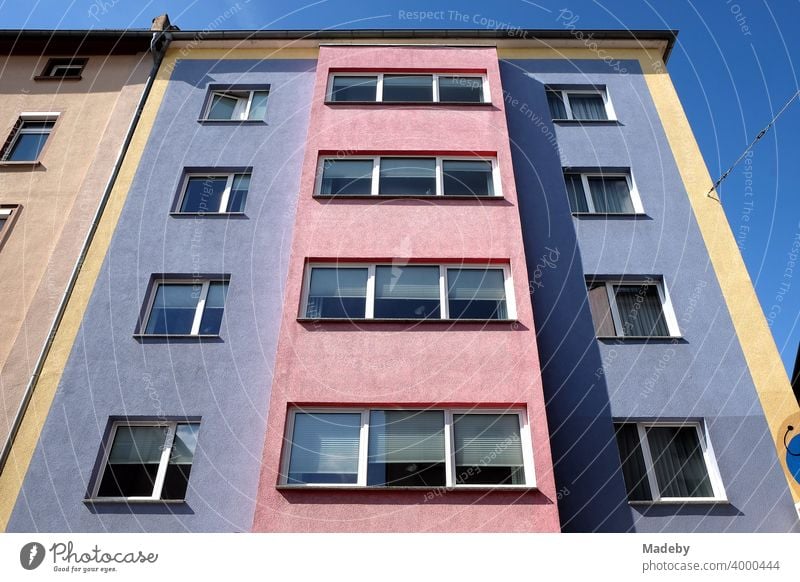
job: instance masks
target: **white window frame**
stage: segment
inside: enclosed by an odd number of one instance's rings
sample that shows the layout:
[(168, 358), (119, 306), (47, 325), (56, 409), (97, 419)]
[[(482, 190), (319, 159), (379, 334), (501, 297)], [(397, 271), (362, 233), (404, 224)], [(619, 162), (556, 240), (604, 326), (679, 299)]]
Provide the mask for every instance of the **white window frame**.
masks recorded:
[[(478, 270), (495, 269), (503, 269), (507, 317), (503, 319), (476, 320), (470, 319), (456, 319), (451, 321), (462, 321), (471, 322), (477, 321), (496, 322), (512, 321), (517, 319), (517, 314), (513, 282), (510, 265), (506, 263), (431, 263), (403, 262), (399, 261), (395, 263), (346, 262), (334, 263), (319, 262), (307, 263), (305, 268), (301, 301), (301, 319), (318, 319), (307, 316), (311, 277), (312, 269), (317, 268), (366, 268), (368, 272), (366, 295), (365, 318), (352, 321), (375, 320), (374, 309), (376, 277), (376, 267), (381, 266), (393, 267), (439, 266), (440, 319), (426, 318), (407, 318), (401, 319), (381, 318), (377, 321), (450, 321), (449, 312), (449, 303), (447, 293), (447, 269), (474, 269)], [(335, 320), (340, 318), (318, 318), (319, 322), (329, 319)]]
[[(584, 195), (588, 210), (585, 212), (573, 211), (573, 214), (594, 214), (617, 215), (628, 216), (632, 214), (639, 215), (645, 214), (642, 202), (632, 172), (604, 172), (600, 171), (582, 172), (574, 172), (566, 169), (563, 175), (579, 175), (581, 179)], [(589, 178), (625, 178), (628, 188), (629, 195), (633, 208), (633, 213), (618, 213), (600, 212), (596, 210), (589, 185)]]
[[(46, 135), (48, 136), (39, 153), (40, 156), (49, 141), (59, 116), (59, 112), (22, 112), (19, 116), (20, 126), (15, 129), (13, 137), (6, 148), (2, 152), (2, 161), (10, 161), (8, 158), (18, 142), (20, 136), (24, 134), (41, 135)], [(38, 128), (25, 129), (25, 122), (53, 122), (53, 126), (46, 130)], [(33, 163), (39, 160), (38, 156), (36, 160), (29, 160), (21, 161), (18, 163)]]
[[(210, 92), (203, 117), (204, 121), (224, 122), (229, 121), (261, 121), (259, 120), (249, 120), (249, 114), (252, 106), (253, 96), (255, 92), (264, 92), (269, 93), (269, 89), (247, 89), (239, 90), (232, 86), (229, 90), (213, 90)], [(214, 96), (219, 96), (238, 100), (234, 109), (233, 116), (229, 119), (209, 118), (210, 111), (213, 105)], [(230, 94), (233, 93), (248, 93), (247, 98), (240, 96)]]
[(680, 338), (681, 334), (668, 290), (664, 281), (655, 279), (615, 279), (591, 279), (588, 283), (605, 285), (607, 296), (609, 303), (616, 335), (610, 337), (625, 338), (637, 338), (641, 336), (630, 336), (624, 335), (624, 327), (616, 299), (615, 286), (655, 286), (661, 303), (662, 313), (670, 336), (644, 336), (653, 339), (661, 339)]
[[(526, 411), (518, 408), (502, 409), (449, 408), (437, 407), (389, 407), (360, 408), (336, 407), (316, 407), (310, 408), (292, 407), (289, 411), (284, 433), (285, 444), (280, 467), (279, 485), (286, 487), (309, 488), (362, 488), (384, 490), (394, 490), (412, 487), (406, 486), (367, 486), (369, 428), (369, 415), (371, 411), (394, 411), (411, 410), (440, 411), (444, 412), (445, 485), (427, 487), (423, 486), (412, 488), (427, 489), (533, 489), (537, 488), (531, 435)], [(288, 478), (293, 442), (295, 417), (299, 413), (321, 414), (326, 413), (361, 413), (361, 426), (359, 438), (358, 476), (356, 484), (333, 483), (329, 484), (288, 484)], [(518, 416), (520, 431), (520, 439), (523, 457), (524, 484), (456, 484), (456, 478), (453, 421), (454, 414), (513, 414)]]
[[(176, 421), (138, 420), (121, 420), (113, 422), (104, 449), (102, 461), (92, 491), (90, 500), (105, 501), (154, 501), (161, 502), (165, 501), (179, 502), (183, 500), (164, 500), (160, 497), (163, 492), (163, 486), (174, 442), (176, 432), (178, 424), (190, 424), (199, 425), (201, 422), (184, 420)], [(167, 427), (167, 432), (162, 450), (158, 471), (154, 481), (153, 496), (108, 497), (99, 497), (99, 492), (117, 432), (120, 427), (149, 427), (154, 428)], [(191, 464), (194, 465), (194, 457)]]
[[(336, 104), (349, 102), (345, 101), (333, 101), (333, 81), (336, 76), (351, 77), (377, 77), (376, 96), (375, 101), (359, 101), (354, 103), (384, 103), (401, 105), (405, 102), (383, 101), (383, 83), (385, 75), (432, 76), (432, 103), (440, 103), (448, 105), (492, 104), (487, 73), (478, 72), (462, 73), (436, 73), (413, 71), (395, 71), (387, 73), (381, 72), (357, 72), (337, 71), (329, 73), (326, 94), (326, 102)], [(477, 78), (481, 79), (482, 89), (482, 102), (455, 102), (439, 100), (439, 77)], [(412, 104), (418, 104), (422, 102), (408, 102)]]
[[(317, 167), (317, 175), (314, 192), (315, 197), (335, 198), (354, 197), (365, 198), (369, 195), (330, 195), (321, 193), (325, 162), (330, 161), (372, 161), (373, 165), (370, 196), (389, 198), (430, 198), (437, 197), (452, 198), (485, 199), (503, 198), (500, 170), (497, 157), (467, 156), (445, 156), (405, 155), (393, 154), (391, 155), (365, 156), (354, 155), (350, 156), (343, 156), (327, 155), (319, 157)], [(435, 160), (436, 191), (433, 196), (413, 195), (383, 195), (379, 194), (380, 186), (380, 163), (382, 159), (422, 159)], [(493, 194), (488, 196), (476, 195), (444, 195), (444, 176), (443, 163), (452, 161), (476, 161), (491, 162), (492, 168), (492, 176)]]
[[(140, 330), (136, 335), (147, 337), (216, 337), (220, 334), (200, 334), (199, 332), (209, 288), (211, 283), (229, 283), (230, 279), (222, 279), (218, 278), (210, 279), (183, 279), (174, 278), (170, 279), (157, 279), (151, 286), (147, 302), (147, 307)], [(192, 326), (190, 333), (186, 334), (151, 334), (146, 331), (151, 317), (154, 304), (159, 286), (165, 285), (176, 284), (184, 285), (201, 286)]]
[[(628, 503), (636, 504), (681, 503), (689, 504), (694, 503), (712, 503), (727, 502), (727, 498), (723, 483), (710, 440), (704, 423), (699, 421), (687, 421), (683, 422), (667, 421), (615, 421), (615, 424), (635, 424), (644, 461), (652, 500), (633, 500)], [(659, 427), (668, 427), (683, 428), (690, 427), (695, 429), (702, 452), (708, 475), (714, 494), (712, 497), (665, 497), (661, 495), (656, 477), (653, 457), (646, 433), (646, 428), (657, 428)]]
[[(560, 94), (563, 103), (566, 111), (567, 117), (562, 119), (558, 118), (552, 120), (554, 121), (577, 121), (589, 123), (598, 122), (617, 121), (615, 111), (607, 88), (603, 89), (556, 89), (547, 87), (545, 91)], [(569, 95), (600, 95), (604, 103), (607, 119), (603, 120), (583, 119), (577, 119), (574, 117), (569, 99)]]
[[(243, 211), (231, 211), (225, 210), (229, 204), (233, 183), (237, 176), (250, 176), (252, 179), (252, 173), (244, 171), (236, 172), (226, 172), (214, 173), (213, 171), (208, 173), (202, 172), (190, 172), (185, 174), (181, 185), (179, 198), (175, 209), (171, 214), (186, 214), (191, 215), (214, 214), (243, 214)], [(214, 179), (223, 178), (227, 179), (226, 185), (220, 200), (220, 206), (218, 210), (208, 210), (203, 212), (193, 211), (181, 211), (187, 191), (190, 178), (209, 178)]]

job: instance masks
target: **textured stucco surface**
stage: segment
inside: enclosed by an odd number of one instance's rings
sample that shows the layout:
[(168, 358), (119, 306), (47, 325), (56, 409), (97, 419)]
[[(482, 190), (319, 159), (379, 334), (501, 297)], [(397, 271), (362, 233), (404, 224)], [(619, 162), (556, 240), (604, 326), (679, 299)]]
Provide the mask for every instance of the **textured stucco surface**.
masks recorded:
[[(289, 272), (254, 528), (258, 531), (558, 531), (558, 520), (531, 309), (496, 53), (494, 49), (401, 48), (381, 47), (321, 47)], [(287, 410), (290, 404), (381, 406), (517, 405), (526, 408), (531, 426), (538, 492), (451, 492), (426, 500), (425, 491), (370, 490), (301, 491), (276, 488)], [(508, 259), (513, 273), (519, 323), (468, 324), (298, 323), (304, 261), (309, 258), (409, 260), (427, 259), (458, 262), (464, 259)], [(497, 152), (505, 200), (466, 201), (418, 200), (316, 200), (312, 196), (319, 152), (367, 153)], [(324, 94), (330, 68), (374, 69), (378, 65), (383, 70), (487, 70), (494, 103), (483, 106), (451, 106), (325, 105)]]
[[(81, 325), (9, 526), (9, 531), (247, 531), (251, 524), (271, 376), (308, 115), (308, 98), (313, 85), (314, 60), (238, 60), (227, 50), (218, 57), (229, 60), (178, 60), (160, 108)], [(185, 505), (88, 506), (83, 503), (109, 416), (200, 416), (202, 423)], [(151, 273), (229, 273), (231, 282), (219, 341), (138, 342), (133, 335)], [(253, 166), (253, 175), (244, 218), (174, 218), (169, 213), (184, 166)], [(265, 125), (205, 125), (198, 122), (208, 83), (271, 84), (271, 93)]]
[[(529, 270), (545, 252), (545, 247), (558, 249), (561, 257), (556, 268), (546, 269), (533, 297), (557, 484), (571, 491), (559, 501), (564, 531), (793, 531), (797, 519), (756, 391), (676, 164), (638, 61), (617, 61), (626, 72), (597, 60), (572, 61), (512, 59), (501, 63), (509, 126)], [(705, 419), (730, 505), (636, 507), (627, 505), (610, 419), (655, 418), (669, 419)], [(596, 342), (585, 291), (584, 275), (664, 275), (683, 338), (677, 343)], [(561, 171), (561, 166), (630, 167), (648, 217), (635, 220), (571, 217)], [(543, 89), (544, 84), (606, 84), (618, 118), (619, 124), (552, 126)]]

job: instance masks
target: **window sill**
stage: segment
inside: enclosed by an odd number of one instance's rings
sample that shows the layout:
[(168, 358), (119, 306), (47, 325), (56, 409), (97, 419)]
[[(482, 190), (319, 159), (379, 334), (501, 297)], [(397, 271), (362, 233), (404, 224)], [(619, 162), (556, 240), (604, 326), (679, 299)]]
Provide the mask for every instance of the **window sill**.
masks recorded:
[(553, 123), (557, 125), (564, 125), (568, 126), (572, 125), (576, 126), (587, 125), (601, 125), (612, 126), (621, 125), (620, 121), (616, 119), (598, 120), (589, 120), (567, 119), (552, 119)]
[(41, 165), (41, 163), (38, 159), (33, 161), (0, 161), (0, 168), (5, 167), (36, 167)]
[(199, 124), (208, 125), (267, 125), (267, 122), (264, 120), (227, 120), (205, 119), (202, 118), (197, 120)]
[(222, 336), (218, 334), (146, 334), (137, 333), (132, 336), (138, 339), (146, 339), (150, 338), (157, 339), (218, 339)]
[(183, 499), (176, 500), (158, 499), (140, 499), (118, 498), (87, 498), (82, 500), (84, 504), (90, 505), (111, 504), (142, 505), (165, 505), (185, 504), (187, 500)]
[(318, 318), (298, 317), (297, 321), (301, 323), (352, 323), (356, 324), (369, 323), (374, 323), (383, 324), (387, 323), (408, 324), (446, 324), (459, 323), (474, 324), (478, 323), (483, 324), (511, 324), (518, 323), (517, 319), (424, 319), (381, 318), (363, 319), (339, 318)]
[(301, 491), (305, 490), (314, 491), (336, 491), (340, 490), (347, 491), (359, 491), (363, 492), (382, 491), (388, 492), (407, 491), (427, 491), (468, 492), (472, 491), (477, 492), (538, 492), (538, 488), (534, 485), (501, 485), (445, 486), (397, 486), (393, 487), (373, 486), (341, 485), (293, 485), (284, 484), (275, 486), (277, 490), (296, 491)]
[(674, 499), (669, 499), (653, 501), (628, 501), (628, 504), (632, 506), (648, 506), (679, 505), (730, 505), (731, 503), (728, 499), (724, 498), (672, 498)]
[(664, 342), (681, 342), (685, 341), (684, 336), (597, 336), (597, 339), (603, 341), (617, 341), (624, 342), (628, 341), (633, 342), (642, 342), (646, 341), (655, 343)]
[(64, 77), (57, 77), (40, 75), (33, 77), (33, 81), (49, 81), (53, 82), (70, 81), (78, 81), (82, 80), (82, 76)]
[(589, 218), (593, 217), (604, 218), (620, 218), (637, 219), (650, 218), (646, 213), (639, 213), (637, 212), (631, 213), (598, 212), (572, 212), (572, 216), (578, 218)]
[(169, 212), (170, 216), (177, 217), (191, 217), (214, 218), (239, 217), (245, 217), (245, 212)]
[(489, 107), (494, 104), (491, 102), (476, 102), (440, 101), (436, 102), (430, 101), (399, 101), (395, 102), (391, 101), (332, 101), (326, 100), (324, 105), (337, 106), (355, 105), (380, 106), (418, 106), (422, 105), (426, 106), (443, 107), (461, 106), (474, 107)]
[(491, 201), (505, 201), (506, 199), (502, 196), (460, 195), (421, 195), (410, 194), (406, 195), (314, 195), (313, 198), (324, 200), (333, 200), (337, 199), (350, 200), (363, 200), (376, 199), (385, 200), (405, 200), (409, 199), (414, 200), (471, 200), (480, 201), (484, 200)]

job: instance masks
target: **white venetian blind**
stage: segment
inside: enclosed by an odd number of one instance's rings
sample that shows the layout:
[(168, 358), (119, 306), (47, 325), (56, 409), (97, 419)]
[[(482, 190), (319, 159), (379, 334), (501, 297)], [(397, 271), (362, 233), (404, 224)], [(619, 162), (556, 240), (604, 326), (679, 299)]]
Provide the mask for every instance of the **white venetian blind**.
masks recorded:
[(442, 411), (383, 411), (378, 410), (370, 412), (369, 444), (369, 463), (402, 463), (415, 462), (419, 463), (444, 462), (444, 415)]
[(361, 413), (297, 413), (295, 415), (295, 420), (289, 470), (290, 475), (313, 474), (317, 473), (328, 474), (357, 474)]
[(456, 414), (453, 418), (455, 457), (457, 466), (479, 466), (492, 465), (510, 467), (521, 467), (523, 462), (518, 415), (514, 414)]

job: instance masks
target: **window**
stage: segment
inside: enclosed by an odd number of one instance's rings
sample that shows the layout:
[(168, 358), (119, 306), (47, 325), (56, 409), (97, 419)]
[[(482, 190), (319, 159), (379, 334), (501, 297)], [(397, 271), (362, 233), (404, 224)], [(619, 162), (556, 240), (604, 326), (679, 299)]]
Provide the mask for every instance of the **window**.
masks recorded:
[(570, 120), (583, 121), (605, 121), (614, 119), (614, 113), (606, 91), (599, 89), (563, 89), (551, 87), (546, 89), (547, 100), (552, 119), (556, 121)]
[(183, 500), (186, 495), (200, 423), (178, 422), (121, 421), (113, 423), (101, 471), (92, 497), (98, 499), (107, 498), (133, 500)]
[(437, 196), (454, 197), (502, 197), (497, 160), (472, 157), (401, 157), (377, 156), (373, 157), (334, 158), (324, 157), (320, 159), (318, 173), (317, 196), (370, 196), (425, 197)]
[(625, 422), (615, 424), (616, 439), (620, 454), (623, 474), (629, 500), (636, 502), (716, 501), (725, 500), (725, 494), (712, 451), (700, 423)]
[(269, 90), (237, 90), (233, 88), (223, 90), (212, 90), (206, 107), (205, 120), (214, 121), (262, 121), (265, 119)]
[(19, 119), (7, 141), (2, 151), (1, 161), (14, 162), (37, 162), (44, 146), (56, 122), (57, 114), (23, 114)]
[(249, 188), (251, 175), (247, 173), (207, 174), (186, 173), (182, 187), (176, 213), (200, 214), (229, 213), (243, 213)]
[(329, 102), (339, 103), (344, 102), (426, 103), (490, 103), (487, 77), (481, 74), (416, 74), (412, 72), (404, 73), (338, 73), (331, 75), (327, 98)]
[(637, 338), (658, 337), (677, 337), (681, 334), (664, 284), (653, 279), (639, 280), (624, 280), (603, 281), (593, 280), (587, 282), (589, 301), (596, 332), (598, 337), (633, 337)]
[(310, 265), (306, 270), (305, 297), (302, 317), (311, 319), (448, 320), (513, 320), (516, 316), (512, 283), (508, 266), (405, 264), (323, 264)]
[(495, 487), (512, 486), (535, 487), (530, 438), (524, 412), (498, 411), (430, 409), (422, 410), (294, 409), (289, 412), (287, 427), (287, 445), (282, 470), (281, 483), (287, 485), (359, 486), (380, 488), (403, 487)]
[(219, 336), (228, 284), (228, 280), (197, 280), (159, 280), (154, 284), (144, 326), (140, 335), (167, 336)]
[(88, 61), (86, 58), (50, 58), (47, 62), (41, 74), (37, 79), (80, 79), (85, 66)]
[(16, 218), (19, 207), (18, 205), (0, 205), (0, 248), (2, 248), (10, 233), (12, 225)]
[(564, 177), (570, 206), (573, 213), (622, 214), (644, 214), (640, 198), (629, 173), (602, 172), (590, 173), (581, 173), (565, 172)]

